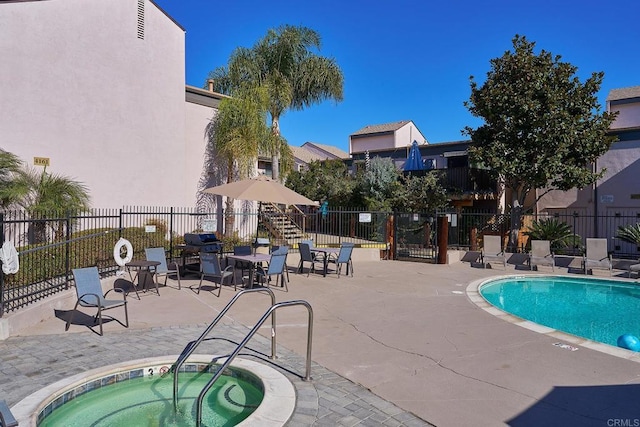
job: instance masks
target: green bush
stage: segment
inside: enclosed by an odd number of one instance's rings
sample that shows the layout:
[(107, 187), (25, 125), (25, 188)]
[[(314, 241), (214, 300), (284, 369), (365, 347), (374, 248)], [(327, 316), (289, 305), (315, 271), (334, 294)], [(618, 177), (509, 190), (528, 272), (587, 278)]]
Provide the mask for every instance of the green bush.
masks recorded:
[(526, 247), (529, 251), (531, 247), (530, 240), (550, 240), (551, 249), (555, 254), (583, 252), (582, 238), (578, 235), (572, 232), (571, 226), (566, 223), (553, 218), (537, 220), (532, 223), (530, 230), (524, 233), (529, 237)]
[(619, 226), (617, 232), (616, 237), (626, 242), (632, 243), (640, 246), (640, 222), (633, 225)]

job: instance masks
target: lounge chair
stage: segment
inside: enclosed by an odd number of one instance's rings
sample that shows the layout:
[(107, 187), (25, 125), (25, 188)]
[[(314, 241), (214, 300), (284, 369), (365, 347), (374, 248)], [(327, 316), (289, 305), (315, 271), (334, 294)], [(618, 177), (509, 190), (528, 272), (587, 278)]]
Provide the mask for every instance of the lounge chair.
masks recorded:
[(481, 262), (486, 269), (486, 265), (494, 261), (501, 262), (506, 270), (506, 257), (504, 251), (502, 247), (502, 236), (490, 235), (485, 235), (483, 238), (483, 247), (481, 253)]
[(288, 291), (286, 272), (286, 263), (287, 253), (282, 251), (272, 253), (267, 267), (258, 266), (256, 273), (258, 279), (261, 284), (268, 284), (270, 281), (272, 276), (276, 276), (275, 284), (277, 285), (278, 276), (280, 277), (281, 285)]
[(166, 286), (168, 276), (171, 274), (175, 274), (178, 284), (178, 289), (181, 289), (179, 266), (178, 266), (177, 262), (173, 262), (168, 263), (166, 257), (164, 247), (157, 247), (153, 248), (145, 248), (146, 261), (156, 261), (161, 263), (155, 268), (155, 281), (158, 282), (158, 276), (165, 276), (164, 285)]
[(303, 273), (304, 263), (309, 262), (312, 264), (309, 268), (307, 276), (309, 276), (310, 272), (315, 271), (315, 263), (317, 262), (324, 261), (324, 259), (318, 256), (318, 254), (312, 251), (309, 241), (303, 241), (299, 243), (300, 261), (298, 267), (298, 273)]
[(628, 266), (628, 278), (631, 278), (631, 274), (634, 273), (636, 273), (637, 277), (640, 278), (640, 260), (639, 258), (638, 263), (630, 264)]
[[(201, 253), (200, 258), (200, 273), (201, 275), (199, 284), (197, 290), (198, 295), (202, 286), (203, 279), (206, 277), (210, 277), (219, 280), (218, 289), (218, 298), (221, 293), (221, 288), (224, 283), (224, 279), (233, 277), (233, 266), (228, 266), (222, 271), (217, 254), (213, 253)], [(234, 290), (237, 289), (234, 280)]]
[(529, 265), (532, 270), (535, 265), (537, 271), (537, 265), (548, 265), (552, 266), (552, 270), (555, 271), (555, 258), (553, 253), (550, 248), (550, 240), (531, 240), (531, 251), (529, 255)]
[[(98, 321), (100, 330), (99, 335), (103, 336), (103, 311), (113, 308), (123, 307), (125, 315), (125, 324), (112, 317), (108, 318), (115, 320), (126, 328), (129, 326), (126, 296), (125, 293), (117, 289), (112, 289), (103, 294), (99, 273), (97, 267), (86, 267), (88, 268), (72, 269), (77, 297), (76, 303), (67, 321), (65, 328), (67, 332), (79, 305), (86, 308), (97, 308), (97, 313), (94, 317), (94, 322)], [(107, 294), (112, 290), (122, 294), (122, 300), (110, 300), (106, 299)]]
[(341, 271), (342, 265), (346, 265), (346, 275), (349, 275), (350, 271), (353, 278), (353, 271), (352, 252), (354, 247), (354, 243), (342, 243), (337, 257), (330, 254), (328, 257), (327, 262), (336, 264), (336, 272), (339, 278)]
[(608, 243), (606, 238), (586, 238), (586, 251), (583, 260), (583, 269), (585, 274), (588, 274), (588, 271), (594, 268), (605, 269), (609, 271), (610, 277), (612, 274), (612, 259), (608, 252)]

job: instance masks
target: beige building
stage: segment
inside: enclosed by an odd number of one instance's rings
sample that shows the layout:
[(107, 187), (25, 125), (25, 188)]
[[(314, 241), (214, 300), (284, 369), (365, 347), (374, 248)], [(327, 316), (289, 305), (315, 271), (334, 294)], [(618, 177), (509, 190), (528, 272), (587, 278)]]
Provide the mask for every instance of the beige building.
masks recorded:
[(150, 206), (192, 206), (198, 201), (198, 189), (213, 178), (204, 171), (205, 127), (215, 113), (221, 95), (197, 88), (185, 86), (185, 30), (151, 0), (56, 0), (0, 3), (0, 96), (0, 148), (15, 154), (32, 166), (36, 157), (48, 164), (46, 172), (67, 176), (84, 183), (89, 189), (93, 207)]

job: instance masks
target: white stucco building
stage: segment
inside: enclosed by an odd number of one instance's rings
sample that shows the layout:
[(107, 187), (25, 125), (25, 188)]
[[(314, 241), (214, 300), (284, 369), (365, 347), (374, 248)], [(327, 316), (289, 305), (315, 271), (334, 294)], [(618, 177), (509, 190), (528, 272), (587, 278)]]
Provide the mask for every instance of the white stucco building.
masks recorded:
[(214, 114), (221, 95), (201, 89), (185, 86), (185, 30), (151, 0), (51, 0), (10, 2), (0, 4), (0, 134), (0, 148), (13, 153), (32, 166), (36, 157), (49, 160), (46, 172), (67, 176), (85, 184), (90, 192), (93, 207), (150, 206), (194, 206), (203, 176), (203, 154), (205, 147), (205, 127)]

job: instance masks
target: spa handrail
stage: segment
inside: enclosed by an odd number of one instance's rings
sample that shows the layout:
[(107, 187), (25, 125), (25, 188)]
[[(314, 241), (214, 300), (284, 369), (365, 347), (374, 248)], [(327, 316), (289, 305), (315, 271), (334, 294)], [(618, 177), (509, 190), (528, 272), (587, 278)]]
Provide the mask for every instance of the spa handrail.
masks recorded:
[[(256, 288), (243, 290), (236, 294), (222, 310), (218, 315), (208, 326), (198, 339), (189, 343), (185, 348), (171, 368), (173, 372), (173, 401), (174, 409), (177, 410), (178, 394), (178, 376), (180, 368), (186, 360), (196, 349), (199, 345), (216, 325), (220, 321), (235, 302), (243, 295), (250, 293), (260, 292), (269, 294), (271, 298), (271, 306), (275, 306), (275, 296), (272, 290), (268, 288)], [(271, 358), (276, 359), (276, 322), (275, 313), (272, 317), (271, 350)]]
[(209, 390), (248, 342), (255, 335), (266, 320), (271, 314), (275, 319), (275, 310), (281, 307), (301, 305), (305, 306), (308, 311), (307, 352), (306, 357), (306, 370), (304, 380), (307, 381), (311, 379), (310, 375), (311, 367), (311, 349), (312, 337), (313, 311), (311, 306), (307, 301), (299, 300), (293, 300), (291, 301), (286, 301), (275, 304), (270, 307), (237, 347), (232, 354), (229, 355), (226, 360), (218, 369), (216, 373), (205, 386), (198, 396), (196, 403), (196, 427), (201, 427), (202, 420), (202, 408), (204, 397)]

